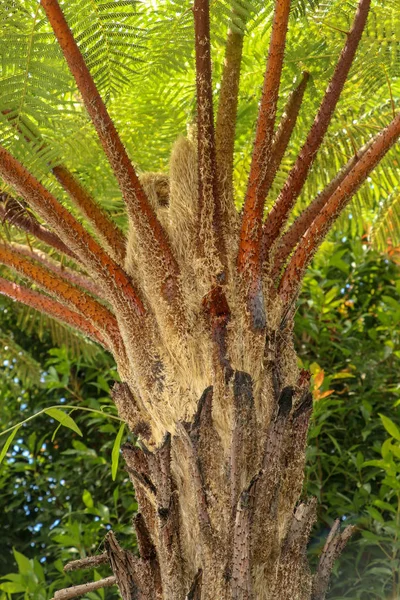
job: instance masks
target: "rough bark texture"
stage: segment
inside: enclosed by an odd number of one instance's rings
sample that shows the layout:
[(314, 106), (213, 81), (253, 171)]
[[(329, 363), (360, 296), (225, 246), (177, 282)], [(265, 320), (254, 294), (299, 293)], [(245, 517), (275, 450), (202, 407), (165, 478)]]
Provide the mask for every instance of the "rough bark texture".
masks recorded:
[[(135, 488), (139, 511), (134, 520), (139, 556), (121, 548), (112, 532), (107, 535), (104, 554), (69, 563), (65, 570), (87, 569), (108, 561), (115, 577), (104, 580), (104, 585), (118, 584), (123, 600), (273, 600), (323, 600), (328, 588), (329, 576), (335, 561), (352, 533), (351, 526), (340, 533), (340, 522), (336, 520), (325, 545), (316, 573), (312, 573), (308, 565), (306, 549), (316, 516), (315, 498), (300, 500), (303, 478), (308, 425), (312, 411), (312, 398), (308, 389), (309, 373), (296, 371), (289, 329), (275, 347), (277, 353), (265, 352), (262, 360), (264, 368), (263, 381), (256, 384), (251, 374), (236, 369), (227, 380), (204, 389), (191, 420), (176, 423), (174, 432), (166, 434), (162, 444), (152, 450), (143, 440), (135, 446), (126, 442), (122, 450), (127, 472)], [(115, 384), (113, 398), (118, 407), (130, 405), (134, 412), (135, 402), (126, 384)], [(222, 428), (218, 418), (218, 403), (230, 401), (229, 425)], [(54, 598), (73, 598), (75, 587)]]
[[(127, 470), (135, 487), (140, 511), (135, 520), (141, 559), (121, 558), (120, 563), (110, 562), (118, 581), (118, 569), (133, 576), (131, 586), (119, 583), (124, 600), (135, 598), (192, 599), (209, 600), (213, 599), (268, 600), (279, 598), (295, 600), (324, 599), (332, 564), (352, 531), (348, 528), (340, 535), (337, 522), (327, 543), (316, 574), (312, 574), (307, 564), (306, 549), (311, 529), (315, 519), (316, 500), (312, 499), (299, 503), (302, 488), (307, 431), (312, 409), (312, 398), (307, 388), (308, 378), (293, 368), (295, 357), (291, 348), (287, 356), (267, 356), (264, 360), (265, 367), (264, 382), (256, 387), (251, 374), (236, 370), (225, 385), (207, 387), (203, 394), (191, 421), (178, 423), (174, 434), (168, 434), (160, 447), (150, 452), (144, 447), (125, 445), (123, 452)], [(230, 435), (220, 431), (213, 414), (222, 397), (231, 399)], [(280, 390), (270, 387), (271, 371), (277, 366)], [(269, 404), (270, 421), (264, 421), (265, 403)], [(115, 395), (122, 392), (121, 386), (116, 386)]]

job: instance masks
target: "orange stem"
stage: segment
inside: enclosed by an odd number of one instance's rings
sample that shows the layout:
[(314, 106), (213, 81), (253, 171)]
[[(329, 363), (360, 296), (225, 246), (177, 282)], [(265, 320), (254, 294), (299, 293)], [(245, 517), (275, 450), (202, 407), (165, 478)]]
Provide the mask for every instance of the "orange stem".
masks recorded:
[(179, 286), (177, 280), (179, 273), (179, 269), (170, 247), (167, 237), (150, 204), (141, 185), (130, 159), (113, 123), (75, 40), (57, 0), (41, 0), (41, 4), (45, 11), (71, 72), (74, 77), (87, 111), (93, 123), (104, 150), (118, 182), (130, 216), (140, 237), (145, 245), (149, 250), (149, 261), (156, 262), (160, 273), (160, 278), (170, 281), (165, 291), (162, 285), (161, 289), (168, 303), (179, 298)]
[(129, 300), (137, 315), (142, 317), (145, 313), (145, 309), (128, 276), (108, 255), (76, 219), (59, 203), (57, 199), (14, 158), (4, 148), (0, 147), (0, 173), (6, 182), (12, 185), (51, 227), (61, 234), (64, 242), (70, 245), (72, 249), (94, 273), (112, 296), (124, 294), (125, 299)]
[(206, 224), (212, 217), (212, 227), (214, 234), (214, 243), (223, 266), (226, 262), (225, 254), (225, 246), (222, 229), (222, 209), (219, 195), (214, 125), (211, 61), (209, 8), (209, 0), (195, 0), (193, 8), (195, 31), (197, 106), (198, 170), (199, 225), (201, 252), (205, 253), (209, 237)]
[(71, 326), (100, 344), (107, 349), (110, 349), (101, 334), (86, 318), (76, 312), (71, 310), (53, 299), (13, 282), (0, 278), (0, 294), (4, 295), (14, 300), (22, 303), (36, 310), (60, 321), (65, 324)]
[(4, 244), (0, 244), (0, 262), (16, 271), (29, 279), (38, 285), (47, 292), (55, 296), (73, 310), (78, 312), (90, 321), (91, 325), (97, 328), (118, 347), (122, 347), (122, 339), (121, 341), (116, 319), (108, 309), (93, 298), (79, 289), (73, 286), (50, 271), (36, 263), (31, 261), (17, 253), (11, 246)]
[(368, 16), (371, 0), (360, 0), (352, 28), (347, 37), (345, 45), (342, 51), (331, 80), (329, 84), (305, 143), (290, 173), (282, 190), (269, 214), (264, 228), (263, 243), (263, 256), (267, 257), (270, 249), (278, 237), (287, 220), (290, 212), (303, 187), (318, 150), (323, 140), (338, 102), (356, 53)]
[(35, 283), (51, 294), (55, 296), (88, 318), (94, 323), (101, 324), (114, 323), (115, 319), (108, 309), (94, 299), (43, 266), (38, 263), (27, 258), (11, 245), (0, 243), (0, 262), (9, 267), (15, 270)]
[(222, 74), (218, 108), (215, 131), (216, 151), (219, 181), (220, 180), (221, 199), (223, 208), (225, 204), (228, 214), (237, 210), (234, 205), (233, 178), (233, 169), (235, 134), (241, 65), (244, 34), (238, 31), (228, 30), (223, 70)]
[(374, 140), (368, 149), (343, 180), (340, 186), (335, 189), (329, 199), (313, 221), (306, 233), (298, 245), (282, 277), (278, 290), (284, 301), (289, 302), (296, 296), (305, 270), (321, 242), (334, 222), (356, 191), (387, 152), (394, 144), (400, 136), (400, 113)]
[(53, 248), (59, 252), (71, 257), (72, 259), (77, 260), (76, 256), (68, 246), (54, 233), (42, 226), (36, 218), (32, 214), (27, 212), (16, 200), (6, 193), (1, 193), (0, 198), (2, 204), (0, 204), (0, 220), (6, 221), (38, 239), (47, 245)]
[(290, 95), (284, 110), (281, 120), (273, 138), (271, 152), (270, 163), (269, 167), (265, 172), (264, 178), (262, 183), (263, 191), (266, 199), (269, 192), (290, 140), (298, 118), (304, 95), (310, 76), (309, 72), (303, 72), (302, 77), (300, 82)]
[(69, 170), (64, 165), (56, 165), (52, 170), (54, 175), (73, 201), (94, 227), (101, 240), (116, 262), (121, 265), (124, 263), (125, 253), (125, 239), (123, 233), (106, 213), (96, 202)]
[(101, 296), (101, 289), (88, 277), (76, 271), (71, 270), (60, 263), (50, 258), (47, 254), (36, 249), (32, 249), (21, 244), (13, 244), (12, 247), (15, 252), (31, 260), (34, 260), (61, 278), (95, 296)]
[(360, 158), (366, 151), (371, 144), (368, 143), (358, 151), (338, 173), (325, 189), (323, 190), (299, 216), (293, 223), (286, 233), (282, 236), (278, 242), (270, 277), (274, 280), (278, 277), (282, 267), (293, 250), (315, 218), (322, 209), (333, 193), (342, 183), (345, 178)]
[[(101, 240), (118, 264), (123, 264), (125, 256), (125, 240), (122, 232), (102, 208), (98, 205), (94, 199), (84, 188), (69, 170), (64, 165), (58, 165), (52, 168), (53, 173), (74, 202), (84, 215), (91, 223), (94, 227)], [(41, 143), (40, 134), (36, 133), (30, 124), (24, 119), (24, 129), (19, 125), (20, 119), (12, 115), (11, 110), (3, 110), (2, 113), (7, 116), (10, 122), (24, 138), (27, 142), (40, 145), (39, 151), (45, 150), (47, 147), (45, 143)]]
[(249, 295), (250, 310), (253, 315), (253, 324), (255, 324), (254, 304), (259, 305), (255, 297), (260, 294), (262, 222), (265, 197), (265, 187), (266, 173), (270, 165), (272, 145), (280, 83), (290, 8), (291, 0), (276, 0), (267, 64), (260, 107), (258, 117), (254, 146), (246, 196), (244, 205), (237, 264), (239, 272), (244, 274), (250, 286)]

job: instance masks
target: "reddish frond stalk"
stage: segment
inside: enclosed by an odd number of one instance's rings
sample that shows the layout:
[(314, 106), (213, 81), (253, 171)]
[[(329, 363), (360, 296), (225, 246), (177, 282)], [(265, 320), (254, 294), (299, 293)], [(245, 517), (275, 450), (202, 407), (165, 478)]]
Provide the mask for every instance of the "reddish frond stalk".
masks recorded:
[(19, 244), (12, 244), (12, 248), (19, 254), (31, 260), (34, 260), (61, 278), (72, 284), (77, 286), (95, 296), (101, 297), (102, 290), (88, 277), (76, 271), (72, 270), (49, 257), (47, 254), (36, 249), (32, 249), (27, 246)]
[(223, 236), (222, 209), (219, 195), (214, 127), (211, 61), (209, 7), (209, 0), (195, 0), (193, 8), (194, 15), (195, 35), (197, 107), (198, 170), (199, 231), (200, 251), (204, 255), (210, 242), (210, 227), (213, 235), (213, 243), (223, 266), (225, 266), (225, 245)]
[[(94, 199), (84, 188), (72, 173), (64, 165), (58, 165), (52, 168), (52, 172), (73, 201), (83, 214), (91, 223), (107, 250), (118, 264), (123, 264), (125, 256), (125, 239), (122, 232), (102, 208), (98, 205)], [(39, 151), (45, 150), (47, 146), (41, 139), (40, 135), (34, 131), (30, 123), (24, 119), (23, 130), (19, 123), (20, 120), (15, 115), (8, 118), (10, 122), (24, 138), (28, 143), (35, 144), (39, 147)], [(6, 115), (13, 114), (8, 109), (1, 112)]]
[(76, 312), (71, 310), (62, 304), (49, 297), (13, 282), (0, 277), (0, 294), (4, 295), (14, 300), (24, 304), (46, 315), (72, 327), (97, 342), (107, 349), (109, 348), (100, 332), (90, 323), (88, 319)]
[(88, 319), (92, 326), (99, 330), (102, 335), (113, 345), (114, 349), (123, 348), (122, 342), (119, 332), (117, 322), (114, 316), (108, 309), (93, 298), (79, 289), (70, 284), (39, 264), (29, 260), (16, 252), (10, 245), (0, 244), (0, 262), (15, 271), (26, 277), (50, 294), (58, 299), (71, 309), (81, 314), (84, 318)]
[(280, 239), (274, 253), (274, 261), (271, 270), (271, 279), (274, 280), (278, 277), (282, 267), (295, 247), (310, 225), (329, 199), (334, 191), (338, 188), (354, 166), (363, 155), (371, 144), (371, 141), (357, 151), (342, 168), (322, 192), (318, 194), (308, 207), (304, 210)]
[[(285, 107), (280, 123), (274, 136), (269, 169), (265, 172), (265, 179), (263, 183), (265, 187), (265, 195), (267, 196), (270, 190), (287, 148), (296, 124), (310, 75), (308, 72), (303, 72), (301, 81), (291, 94)], [(262, 239), (261, 254), (261, 267), (265, 259), (265, 248), (264, 239)], [(265, 227), (264, 225), (262, 234), (264, 238), (265, 232)]]
[(227, 381), (232, 375), (233, 371), (229, 361), (227, 339), (227, 327), (231, 318), (231, 312), (224, 292), (222, 286), (214, 286), (206, 296), (202, 299), (202, 305), (211, 329), (212, 337), (217, 353), (217, 360), (225, 375)]
[(32, 235), (44, 243), (57, 251), (77, 260), (76, 256), (72, 251), (54, 232), (50, 231), (40, 224), (38, 220), (32, 214), (27, 211), (11, 196), (6, 193), (0, 193), (0, 220), (5, 221)]
[(269, 214), (264, 227), (263, 244), (263, 257), (267, 257), (270, 249), (284, 226), (291, 210), (303, 187), (318, 150), (323, 140), (338, 102), (356, 53), (368, 16), (371, 0), (360, 0), (351, 31), (348, 34), (347, 39), (333, 74), (305, 143), (287, 179), (283, 188)]
[(76, 205), (92, 225), (105, 247), (117, 263), (123, 265), (125, 256), (125, 239), (123, 233), (104, 210), (100, 206), (69, 170), (64, 165), (57, 165), (52, 170), (54, 175)]
[(5, 149), (0, 147), (0, 173), (6, 182), (13, 186), (26, 201), (60, 236), (63, 242), (71, 247), (72, 251), (78, 255), (85, 266), (98, 277), (99, 282), (112, 297), (116, 295), (123, 295), (125, 299), (133, 308), (137, 316), (143, 316), (145, 312), (143, 304), (136, 292), (127, 274), (114, 262), (94, 239), (74, 217), (71, 213), (60, 204), (57, 199), (14, 158)]
[(265, 172), (264, 178), (262, 184), (265, 193), (265, 197), (267, 197), (289, 143), (296, 124), (310, 75), (308, 72), (303, 72), (300, 82), (290, 95), (284, 110), (281, 120), (273, 138), (271, 152), (269, 167)]
[(260, 294), (262, 222), (265, 194), (266, 173), (270, 166), (272, 144), (283, 61), (291, 0), (276, 0), (267, 64), (257, 124), (256, 133), (242, 220), (237, 266), (239, 272), (244, 274), (249, 286), (249, 307), (252, 314), (256, 295)]
[(219, 95), (219, 100), (215, 132), (217, 161), (221, 200), (223, 211), (228, 213), (228, 220), (231, 211), (236, 211), (234, 204), (233, 179), (233, 168), (235, 135), (239, 88), (244, 33), (229, 29), (227, 37), (224, 64)]
[(178, 299), (179, 289), (177, 281), (179, 270), (177, 263), (172, 253), (167, 237), (148, 200), (126, 151), (80, 51), (57, 0), (40, 0), (45, 11), (64, 55), (70, 70), (75, 79), (86, 109), (94, 125), (101, 143), (118, 182), (130, 217), (134, 224), (141, 243), (147, 248), (152, 267), (158, 270), (161, 281), (168, 281), (167, 291), (160, 285), (160, 289), (168, 303)]
[(284, 302), (291, 302), (296, 296), (305, 270), (318, 247), (334, 222), (340, 214), (356, 191), (383, 157), (394, 144), (400, 136), (400, 113), (381, 133), (377, 135), (367, 150), (346, 176), (341, 183), (333, 192), (322, 209), (317, 215), (298, 245), (281, 279), (278, 290)]

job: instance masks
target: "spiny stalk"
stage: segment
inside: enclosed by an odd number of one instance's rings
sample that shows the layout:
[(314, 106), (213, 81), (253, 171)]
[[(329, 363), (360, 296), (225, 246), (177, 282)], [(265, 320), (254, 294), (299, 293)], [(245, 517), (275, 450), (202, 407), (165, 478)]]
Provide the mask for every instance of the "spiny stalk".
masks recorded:
[(374, 140), (369, 146), (367, 150), (357, 162), (343, 180), (340, 186), (335, 189), (308, 229), (293, 255), (284, 273), (279, 285), (279, 293), (285, 302), (289, 302), (297, 293), (305, 270), (319, 245), (337, 218), (356, 191), (383, 157), (398, 139), (400, 135), (400, 112), (393, 120)]
[(67, 245), (53, 232), (41, 225), (34, 215), (30, 213), (16, 200), (8, 194), (3, 192), (0, 196), (1, 203), (0, 206), (0, 219), (9, 223), (32, 235), (47, 245), (61, 253), (68, 256), (76, 261), (77, 257)]
[(57, 0), (40, 0), (59, 43), (71, 72), (74, 77), (88, 113), (93, 123), (106, 155), (122, 192), (130, 218), (134, 224), (140, 239), (147, 249), (148, 258), (152, 265), (157, 270), (160, 281), (165, 280), (167, 271), (168, 287), (160, 285), (160, 290), (168, 303), (174, 305), (176, 314), (180, 314), (180, 297), (178, 281), (179, 269), (170, 247), (167, 237), (146, 196), (132, 163), (113, 123), (75, 40)]
[(262, 329), (265, 325), (265, 316), (263, 316), (261, 282), (261, 253), (263, 209), (266, 195), (266, 172), (270, 167), (272, 142), (274, 130), (278, 98), (291, 2), (287, 0), (276, 0), (267, 64), (257, 123), (256, 133), (245, 201), (243, 210), (237, 266), (239, 272), (244, 278), (248, 300), (249, 309), (253, 325), (257, 329)]
[(111, 349), (105, 338), (96, 327), (93, 326), (88, 319), (77, 312), (70, 309), (53, 299), (21, 285), (0, 277), (0, 294), (4, 295), (10, 298), (34, 309), (76, 329), (96, 342), (100, 343), (107, 351)]
[(95, 273), (110, 295), (123, 291), (126, 298), (130, 300), (133, 309), (139, 317), (144, 315), (145, 311), (144, 306), (127, 275), (104, 251), (100, 246), (84, 228), (58, 200), (14, 158), (5, 149), (0, 147), (0, 172), (6, 182), (12, 185), (37, 212), (43, 219), (47, 221), (60, 236), (65, 244), (69, 245), (80, 258), (85, 267)]
[[(197, 109), (198, 170), (198, 200), (200, 253), (205, 256), (210, 252), (216, 251), (220, 260), (222, 269), (226, 267), (226, 252), (223, 231), (223, 215), (218, 184), (218, 180), (214, 126), (211, 63), (210, 28), (209, 13), (209, 0), (195, 0), (193, 8), (195, 32), (196, 69)], [(227, 275), (214, 274), (223, 280)]]
[(263, 256), (268, 257), (269, 251), (285, 224), (289, 214), (304, 185), (308, 174), (323, 140), (338, 102), (352, 64), (363, 32), (367, 21), (371, 0), (360, 0), (352, 27), (349, 33), (333, 74), (306, 140), (281, 192), (278, 197), (268, 216), (264, 227), (263, 244)]
[(72, 173), (64, 165), (55, 165), (52, 170), (54, 175), (75, 204), (94, 227), (95, 231), (99, 236), (103, 244), (113, 258), (119, 265), (123, 265), (126, 253), (124, 236), (122, 232), (105, 211), (100, 207), (89, 193), (80, 183)]
[(122, 347), (122, 343), (115, 318), (109, 310), (104, 306), (91, 297), (39, 264), (24, 257), (10, 246), (5, 244), (0, 244), (0, 262), (5, 265), (11, 268), (32, 281), (50, 294), (54, 296), (72, 310), (77, 312), (89, 320), (90, 324), (102, 333), (102, 337), (104, 336), (112, 341), (114, 348)]

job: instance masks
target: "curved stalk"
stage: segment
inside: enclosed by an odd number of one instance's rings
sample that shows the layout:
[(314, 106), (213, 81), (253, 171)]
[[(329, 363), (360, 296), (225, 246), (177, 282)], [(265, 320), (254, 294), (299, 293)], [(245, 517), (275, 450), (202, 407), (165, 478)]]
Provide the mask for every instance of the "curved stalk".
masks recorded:
[[(153, 270), (157, 269), (161, 281), (166, 280), (166, 271), (169, 282), (167, 291), (161, 285), (160, 290), (168, 303), (179, 304), (179, 286), (178, 282), (179, 268), (171, 250), (167, 237), (148, 200), (131, 161), (102, 99), (59, 5), (58, 0), (40, 0), (46, 13), (71, 72), (74, 77), (88, 113), (92, 121), (111, 167), (118, 182), (130, 217), (135, 226), (138, 236), (147, 249)], [(179, 314), (179, 307), (175, 306)]]
[(4, 179), (18, 191), (21, 195), (38, 213), (44, 219), (58, 232), (65, 244), (69, 244), (72, 249), (81, 259), (84, 264), (98, 279), (111, 296), (124, 294), (126, 301), (130, 303), (135, 313), (139, 317), (145, 314), (144, 306), (127, 275), (106, 253), (85, 229), (61, 203), (14, 158), (4, 148), (0, 147), (0, 172)]
[(2, 193), (0, 197), (3, 204), (0, 204), (0, 219), (7, 222), (32, 235), (47, 245), (77, 261), (76, 255), (72, 251), (54, 232), (50, 231), (41, 225), (37, 219), (31, 214), (24, 210), (15, 199), (8, 194)]

